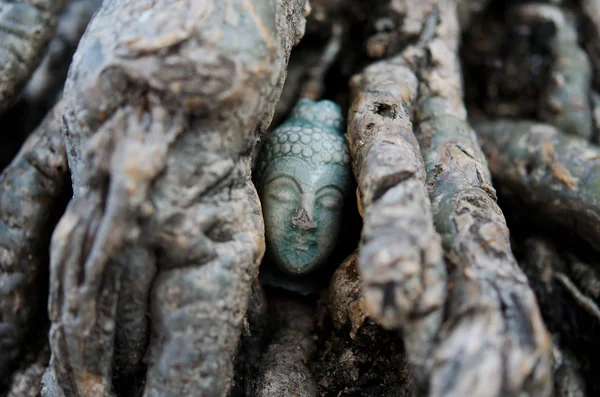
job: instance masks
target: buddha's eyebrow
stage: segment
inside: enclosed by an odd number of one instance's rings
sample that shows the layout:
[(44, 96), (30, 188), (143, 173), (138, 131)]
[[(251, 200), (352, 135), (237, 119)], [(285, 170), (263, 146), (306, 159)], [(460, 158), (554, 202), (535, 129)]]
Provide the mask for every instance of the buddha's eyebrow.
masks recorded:
[(264, 186), (280, 179), (283, 179), (287, 181), (291, 181), (300, 192), (304, 192), (303, 191), (301, 187), (295, 179), (291, 176), (284, 173), (280, 173), (267, 180), (264, 182)]
[(317, 190), (316, 195), (319, 196), (322, 192), (324, 190), (333, 190), (337, 191), (340, 195), (344, 196), (344, 192), (339, 186), (332, 184), (328, 185), (326, 185), (322, 187)]

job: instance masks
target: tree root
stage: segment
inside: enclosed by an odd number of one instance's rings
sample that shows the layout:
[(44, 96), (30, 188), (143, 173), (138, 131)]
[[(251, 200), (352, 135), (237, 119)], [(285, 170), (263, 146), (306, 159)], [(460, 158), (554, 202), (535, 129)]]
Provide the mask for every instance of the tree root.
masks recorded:
[(48, 248), (51, 232), (68, 200), (68, 172), (66, 154), (60, 134), (60, 117), (61, 105), (58, 104), (26, 142), (17, 156), (0, 176), (0, 352), (0, 383), (8, 377), (10, 368), (16, 363), (28, 334), (44, 317), (43, 312), (46, 300), (44, 287), (46, 283)]
[[(67, 396), (106, 396), (131, 393), (142, 382), (145, 397), (194, 395), (221, 396), (228, 394), (233, 374), (233, 364), (250, 289), (265, 247), (259, 201), (250, 180), (250, 154), (257, 139), (268, 127), (285, 77), (285, 69), (291, 48), (302, 36), (304, 29), (304, 0), (278, 1), (275, 6), (244, 0), (209, 2), (197, 0), (157, 2), (106, 1), (88, 28), (75, 55), (64, 93), (63, 130), (73, 177), (74, 197), (54, 234), (52, 240), (50, 299), (52, 367), (59, 388)], [(145, 381), (129, 385), (113, 380), (119, 369), (130, 375), (143, 369), (146, 363)], [(241, 35), (245, 40), (231, 42), (230, 35)]]

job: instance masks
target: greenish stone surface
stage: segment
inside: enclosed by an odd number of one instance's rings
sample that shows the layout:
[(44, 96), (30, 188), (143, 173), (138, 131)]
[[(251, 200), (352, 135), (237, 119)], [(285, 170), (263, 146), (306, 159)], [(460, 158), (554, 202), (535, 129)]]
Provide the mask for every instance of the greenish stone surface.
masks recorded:
[(269, 135), (258, 157), (256, 182), (262, 205), (265, 224), (267, 251), (267, 260), (288, 275), (301, 275), (311, 272), (325, 262), (335, 247), (340, 230), (344, 202), (350, 192), (352, 181), (351, 160), (348, 145), (343, 133), (343, 120), (340, 107), (327, 99), (317, 102), (302, 98), (298, 103), (287, 121)]

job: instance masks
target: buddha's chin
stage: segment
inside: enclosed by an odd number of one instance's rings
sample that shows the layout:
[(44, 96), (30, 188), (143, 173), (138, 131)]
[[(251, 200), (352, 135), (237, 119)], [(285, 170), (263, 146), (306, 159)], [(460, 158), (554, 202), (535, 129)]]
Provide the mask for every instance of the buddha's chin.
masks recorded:
[(276, 255), (272, 259), (281, 270), (291, 275), (302, 275), (310, 272), (319, 266), (322, 262), (322, 257), (313, 255), (306, 251), (300, 250), (293, 250), (295, 251), (281, 255)]

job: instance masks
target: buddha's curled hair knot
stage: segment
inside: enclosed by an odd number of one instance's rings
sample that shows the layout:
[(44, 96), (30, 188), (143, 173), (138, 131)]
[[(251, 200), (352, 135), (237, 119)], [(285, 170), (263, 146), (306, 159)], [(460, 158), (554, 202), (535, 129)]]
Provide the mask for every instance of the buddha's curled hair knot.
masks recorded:
[(343, 133), (343, 120), (340, 107), (333, 102), (326, 100), (317, 102), (307, 99), (302, 99), (296, 105), (287, 121), (268, 135), (260, 153), (257, 164), (257, 177), (259, 181), (268, 166), (276, 159), (280, 157), (297, 157), (316, 164), (336, 164), (347, 166), (351, 160), (348, 144)]

